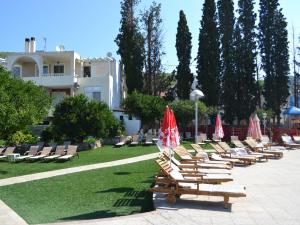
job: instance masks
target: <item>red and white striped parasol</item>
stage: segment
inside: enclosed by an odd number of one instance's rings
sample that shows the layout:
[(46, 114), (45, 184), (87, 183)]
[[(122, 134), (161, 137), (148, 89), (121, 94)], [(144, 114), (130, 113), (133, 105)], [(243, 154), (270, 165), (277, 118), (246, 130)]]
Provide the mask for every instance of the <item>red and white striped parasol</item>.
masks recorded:
[(216, 118), (215, 133), (215, 138), (218, 139), (222, 139), (224, 136), (224, 134), (221, 121), (220, 115), (218, 114)]
[(252, 137), (254, 132), (254, 124), (251, 116), (250, 115), (249, 122), (249, 123), (247, 135), (248, 137)]

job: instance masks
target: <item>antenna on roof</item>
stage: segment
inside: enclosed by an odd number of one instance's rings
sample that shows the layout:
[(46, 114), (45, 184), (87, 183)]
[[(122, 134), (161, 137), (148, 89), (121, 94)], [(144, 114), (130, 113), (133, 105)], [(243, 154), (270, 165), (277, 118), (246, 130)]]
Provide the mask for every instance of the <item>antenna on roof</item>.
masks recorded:
[(44, 45), (44, 50), (46, 53), (47, 47), (47, 38), (45, 37), (43, 37)]

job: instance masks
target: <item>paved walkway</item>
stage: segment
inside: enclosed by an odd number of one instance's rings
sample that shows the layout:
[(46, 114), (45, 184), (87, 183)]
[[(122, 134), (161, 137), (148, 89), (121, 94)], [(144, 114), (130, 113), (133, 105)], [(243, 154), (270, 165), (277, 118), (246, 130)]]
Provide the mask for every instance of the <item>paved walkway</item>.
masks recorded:
[(102, 163), (95, 164), (76, 167), (51, 171), (32, 174), (15, 177), (8, 178), (0, 180), (0, 186), (5, 186), (20, 183), (37, 180), (58, 176), (74, 173), (92, 170), (121, 165), (133, 163), (145, 160), (153, 159), (157, 157), (159, 153), (151, 153), (153, 154), (149, 154), (136, 157), (119, 160)]
[[(283, 159), (277, 160), (271, 160), (265, 163), (260, 163), (246, 168), (242, 167), (237, 167), (233, 169), (233, 175), (235, 179), (235, 184), (244, 184), (247, 188), (247, 197), (238, 199), (230, 198), (231, 206), (228, 210), (223, 208), (223, 198), (207, 197), (184, 196), (174, 205), (168, 205), (162, 196), (156, 196), (155, 203), (157, 210), (152, 212), (128, 216), (103, 219), (74, 221), (58, 223), (54, 225), (69, 225), (73, 224), (100, 225), (136, 225), (165, 225), (169, 224), (176, 225), (216, 225), (214, 224), (231, 225), (300, 225), (300, 150), (294, 150), (286, 153)], [(1, 214), (0, 219), (2, 225)]]

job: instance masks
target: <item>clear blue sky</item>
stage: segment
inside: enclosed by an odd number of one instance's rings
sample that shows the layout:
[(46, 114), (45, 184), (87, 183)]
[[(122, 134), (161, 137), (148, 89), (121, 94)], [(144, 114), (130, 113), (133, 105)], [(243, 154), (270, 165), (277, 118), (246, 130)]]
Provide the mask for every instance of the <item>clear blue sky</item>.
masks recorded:
[[(0, 47), (0, 51), (23, 51), (24, 47), (24, 38), (34, 36), (37, 41), (37, 49), (43, 49), (44, 45), (43, 41), (43, 37), (47, 37), (47, 51), (55, 50), (55, 46), (61, 44), (65, 45), (66, 50), (73, 50), (79, 53), (84, 57), (94, 57), (105, 56), (107, 52), (112, 52), (114, 57), (119, 58), (116, 54), (117, 47), (114, 42), (119, 29), (120, 15), (120, 0), (37, 0), (1, 0), (1, 9), (0, 18), (1, 24)], [(156, 0), (162, 4), (162, 13), (164, 32), (164, 50), (166, 54), (163, 59), (163, 63), (167, 71), (171, 71), (177, 66), (177, 59), (175, 47), (175, 38), (177, 26), (179, 10), (183, 9), (186, 14), (188, 22), (193, 38), (193, 45), (192, 58), (196, 56), (197, 52), (199, 28), (202, 14), (202, 10), (203, 0)], [(296, 0), (279, 0), (289, 24), (289, 34), (291, 42), (291, 28), (293, 22), (296, 35), (300, 35), (300, 1)], [(142, 0), (139, 7), (141, 9), (147, 8), (151, 4), (152, 0)], [(297, 46), (300, 44), (297, 38)]]

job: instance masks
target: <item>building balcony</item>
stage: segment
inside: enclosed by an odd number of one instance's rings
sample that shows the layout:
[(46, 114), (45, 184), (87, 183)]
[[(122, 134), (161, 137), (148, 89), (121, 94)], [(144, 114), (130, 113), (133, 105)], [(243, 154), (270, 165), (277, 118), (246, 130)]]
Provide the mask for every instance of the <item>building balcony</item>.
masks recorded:
[(60, 87), (73, 86), (77, 81), (77, 76), (59, 73), (54, 73), (56, 74), (45, 74), (38, 76), (28, 76), (24, 77), (23, 75), (22, 79), (26, 81), (31, 81), (35, 83), (37, 85), (45, 87)]

